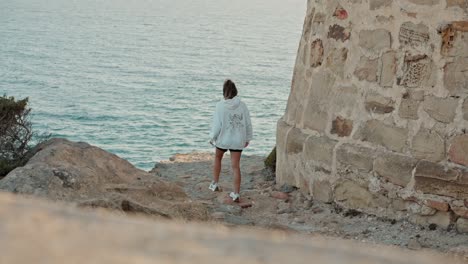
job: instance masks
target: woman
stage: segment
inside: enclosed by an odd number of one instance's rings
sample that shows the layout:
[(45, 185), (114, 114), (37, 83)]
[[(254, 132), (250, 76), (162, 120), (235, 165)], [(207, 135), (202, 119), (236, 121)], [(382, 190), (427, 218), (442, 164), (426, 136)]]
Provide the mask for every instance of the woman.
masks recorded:
[(224, 153), (229, 149), (231, 157), (231, 164), (234, 176), (234, 191), (230, 193), (230, 197), (235, 202), (239, 202), (240, 198), (240, 186), (241, 182), (240, 161), (242, 150), (248, 146), (252, 136), (252, 126), (249, 112), (245, 103), (242, 102), (237, 95), (238, 91), (234, 83), (229, 79), (224, 82), (223, 89), (224, 100), (222, 100), (216, 104), (216, 109), (214, 114), (212, 127), (210, 135), (210, 143), (216, 147), (213, 174), (213, 180), (209, 187), (210, 191), (219, 191), (218, 183), (221, 169), (221, 164)]

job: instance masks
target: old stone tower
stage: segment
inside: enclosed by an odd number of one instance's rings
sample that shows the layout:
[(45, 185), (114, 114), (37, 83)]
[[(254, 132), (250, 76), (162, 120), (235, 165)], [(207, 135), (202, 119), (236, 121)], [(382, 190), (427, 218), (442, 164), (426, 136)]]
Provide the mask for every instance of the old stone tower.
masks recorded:
[(343, 206), (393, 218), (406, 218), (420, 224), (434, 223), (444, 227), (455, 225), (459, 231), (468, 232), (468, 0), (309, 0), (286, 112), (277, 127), (277, 177), (279, 182), (295, 185), (318, 200), (337, 203)]

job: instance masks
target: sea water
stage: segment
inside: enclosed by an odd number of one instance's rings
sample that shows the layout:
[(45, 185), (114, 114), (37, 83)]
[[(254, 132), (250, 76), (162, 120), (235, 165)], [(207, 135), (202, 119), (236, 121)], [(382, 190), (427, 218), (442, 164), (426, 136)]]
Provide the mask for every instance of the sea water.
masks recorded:
[(0, 0), (0, 93), (20, 98), (29, 97), (34, 129), (41, 133), (50, 133), (55, 137), (63, 137), (75, 141), (84, 141), (121, 156), (142, 169), (150, 169), (157, 160), (168, 159), (172, 154), (196, 151), (212, 151), (208, 137), (214, 106), (222, 97), (222, 83), (227, 78), (231, 78), (237, 85), (241, 99), (248, 105), (252, 118), (254, 138), (245, 154), (265, 155), (274, 147), (276, 123), (285, 111), (306, 5), (306, 0), (50, 0)]

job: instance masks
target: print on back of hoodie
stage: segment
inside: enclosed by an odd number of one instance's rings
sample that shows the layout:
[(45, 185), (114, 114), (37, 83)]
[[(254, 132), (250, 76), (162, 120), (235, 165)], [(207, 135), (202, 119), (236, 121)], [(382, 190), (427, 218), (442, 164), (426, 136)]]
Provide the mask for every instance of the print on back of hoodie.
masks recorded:
[(243, 119), (243, 115), (242, 113), (240, 114), (229, 114), (229, 125), (228, 129), (231, 130), (239, 130), (244, 128)]

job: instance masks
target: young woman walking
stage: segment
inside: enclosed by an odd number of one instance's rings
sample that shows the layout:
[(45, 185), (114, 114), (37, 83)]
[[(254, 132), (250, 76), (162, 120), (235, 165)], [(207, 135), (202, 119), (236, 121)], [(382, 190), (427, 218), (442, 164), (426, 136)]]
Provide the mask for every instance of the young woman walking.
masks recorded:
[(210, 135), (210, 143), (216, 147), (213, 171), (213, 180), (209, 187), (210, 191), (219, 191), (218, 183), (221, 169), (221, 164), (224, 153), (228, 150), (230, 151), (232, 169), (234, 176), (234, 191), (229, 194), (233, 201), (239, 202), (240, 196), (241, 175), (240, 168), (240, 161), (242, 150), (248, 146), (252, 138), (252, 126), (249, 112), (246, 104), (237, 97), (238, 92), (234, 82), (228, 79), (224, 82), (223, 89), (223, 93), (224, 99), (217, 103), (213, 119), (212, 127)]

